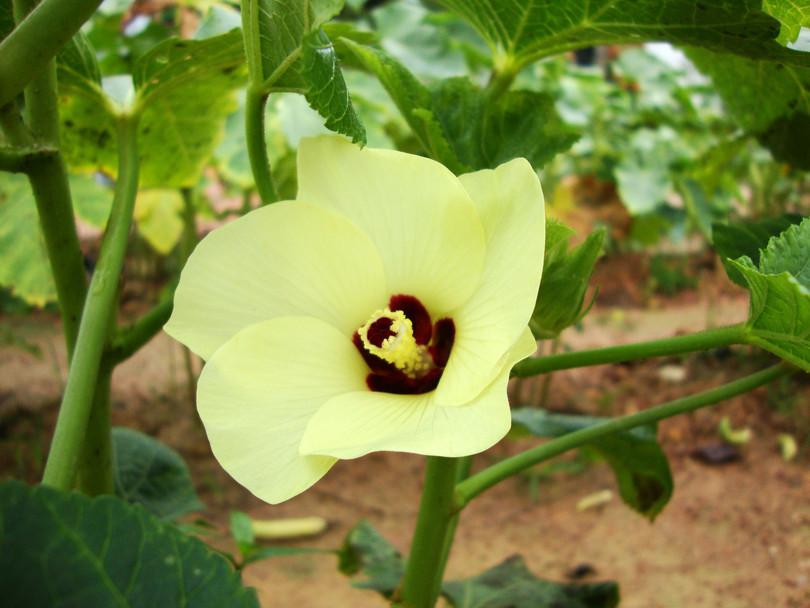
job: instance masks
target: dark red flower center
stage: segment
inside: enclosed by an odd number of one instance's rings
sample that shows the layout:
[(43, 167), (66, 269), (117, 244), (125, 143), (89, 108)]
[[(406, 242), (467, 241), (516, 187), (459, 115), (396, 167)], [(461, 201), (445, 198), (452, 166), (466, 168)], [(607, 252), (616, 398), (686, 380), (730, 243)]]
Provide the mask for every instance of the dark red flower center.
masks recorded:
[[(429, 392), (436, 388), (450, 356), (455, 336), (455, 326), (452, 319), (444, 318), (432, 323), (430, 315), (422, 303), (414, 296), (401, 294), (390, 297), (388, 311), (401, 311), (411, 322), (414, 339), (425, 359), (418, 373), (408, 373), (391, 362), (371, 352), (366, 346), (358, 330), (353, 336), (353, 342), (370, 369), (366, 379), (369, 390), (399, 394), (419, 394)], [(363, 328), (367, 342), (379, 349), (388, 338), (395, 337), (396, 333), (392, 328), (394, 321), (390, 318), (382, 316)]]

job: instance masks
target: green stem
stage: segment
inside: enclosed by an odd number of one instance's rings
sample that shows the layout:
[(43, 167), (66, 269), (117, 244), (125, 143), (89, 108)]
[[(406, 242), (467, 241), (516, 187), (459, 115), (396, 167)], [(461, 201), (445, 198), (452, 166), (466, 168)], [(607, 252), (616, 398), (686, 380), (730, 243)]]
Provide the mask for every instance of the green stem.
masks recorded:
[(268, 204), (277, 201), (277, 195), (271, 173), (265, 138), (265, 105), (269, 95), (251, 85), (246, 91), (245, 112), (246, 118), (245, 125), (247, 149), (250, 161), (251, 168), (259, 195), (263, 204)]
[(512, 371), (513, 376), (526, 377), (565, 369), (621, 362), (646, 358), (676, 355), (746, 342), (747, 330), (744, 325), (734, 325), (681, 336), (583, 351), (557, 354), (546, 357), (538, 357), (527, 359), (517, 364)]
[(111, 342), (105, 354), (105, 360), (117, 365), (130, 357), (153, 338), (162, 328), (170, 317), (173, 307), (173, 292), (169, 292), (151, 309), (136, 321), (127, 327), (120, 330)]
[(79, 454), (86, 430), (103, 351), (113, 316), (118, 284), (130, 229), (138, 181), (137, 117), (120, 117), (118, 124), (118, 143), (119, 165), (113, 205), (97, 266), (92, 278), (80, 324), (74, 357), (69, 370), (67, 382), (44, 474), (43, 483), (65, 490), (72, 488)]
[(111, 443), (110, 394), (113, 365), (103, 363), (99, 370), (93, 395), (93, 402), (81, 452), (78, 473), (78, 487), (84, 493), (90, 496), (114, 493), (112, 444)]
[(66, 167), (61, 154), (56, 154), (33, 165), (27, 173), (36, 203), (41, 227), (55, 284), (68, 354), (72, 356), (76, 341), (87, 289), (84, 261), (76, 229)]
[(401, 605), (408, 608), (433, 608), (440, 592), (443, 575), (443, 562), (449, 550), (457, 516), (453, 509), (453, 491), (457, 475), (457, 459), (431, 456), (426, 458), (425, 478), (418, 517), (405, 573), (399, 593)]
[(55, 149), (48, 147), (26, 146), (22, 147), (0, 146), (0, 171), (19, 173), (28, 173), (33, 165), (45, 158), (52, 157), (59, 152)]
[(93, 13), (102, 0), (43, 0), (36, 8), (27, 15), (7, 37), (0, 42), (0, 106), (4, 105), (15, 98), (28, 84), (42, 72), (57, 53), (78, 31), (83, 24)]
[(528, 468), (572, 449), (580, 447), (601, 437), (705, 407), (755, 389), (793, 371), (790, 367), (784, 364), (778, 364), (769, 368), (712, 389), (654, 407), (638, 413), (614, 419), (577, 431), (565, 435), (506, 459), (470, 477), (456, 486), (455, 499), (456, 509), (462, 509), (471, 500), (500, 482)]

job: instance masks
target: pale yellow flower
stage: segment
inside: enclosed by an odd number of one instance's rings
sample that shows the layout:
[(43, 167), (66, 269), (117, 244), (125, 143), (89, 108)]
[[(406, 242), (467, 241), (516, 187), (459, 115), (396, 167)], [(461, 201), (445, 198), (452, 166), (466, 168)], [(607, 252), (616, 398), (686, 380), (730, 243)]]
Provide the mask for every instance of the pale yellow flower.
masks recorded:
[(498, 167), (456, 177), (443, 166), (426, 158), (393, 151), (359, 148), (335, 136), (301, 141), (298, 159), (299, 192), (296, 201), (283, 201), (257, 210), (212, 232), (198, 245), (183, 271), (166, 331), (207, 361), (198, 383), (198, 408), (216, 458), (235, 479), (268, 503), (282, 502), (312, 486), (336, 461), (384, 450), (454, 457), (481, 452), (500, 440), (511, 426), (506, 386), (512, 364), (534, 352), (535, 343), (527, 326), (540, 282), (544, 244), (544, 206), (540, 183), (528, 162), (519, 158)]

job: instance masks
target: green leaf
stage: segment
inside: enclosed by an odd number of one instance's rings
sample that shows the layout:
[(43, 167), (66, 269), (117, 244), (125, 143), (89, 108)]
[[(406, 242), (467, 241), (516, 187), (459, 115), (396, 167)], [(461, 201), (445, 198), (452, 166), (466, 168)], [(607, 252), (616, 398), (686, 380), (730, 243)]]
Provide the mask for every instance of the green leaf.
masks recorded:
[[(200, 40), (168, 39), (136, 61), (131, 85), (134, 89), (134, 98), (130, 102), (114, 101), (90, 81), (78, 79), (75, 72), (60, 71), (64, 76), (60, 86), (65, 94), (62, 104), (62, 146), (69, 163), (77, 169), (102, 170), (114, 175), (117, 169), (116, 130), (115, 123), (117, 113), (140, 113), (138, 136), (141, 161), (140, 184), (143, 188), (176, 188), (194, 185), (221, 136), (224, 119), (236, 106), (232, 91), (243, 84), (243, 47), (240, 31)], [(104, 79), (104, 88), (108, 91), (127, 89), (131, 82), (127, 76)]]
[[(688, 56), (703, 73), (710, 77), (728, 112), (746, 131), (757, 136), (771, 151), (774, 157), (803, 169), (810, 169), (810, 152), (805, 144), (810, 136), (810, 68), (786, 64), (721, 55), (700, 49), (689, 49)], [(768, 91), (768, 95), (762, 95), (762, 91)], [(810, 53), (803, 53), (809, 58)]]
[(582, 584), (560, 583), (540, 579), (530, 572), (521, 556), (515, 555), (496, 566), (472, 578), (444, 583), (443, 592), (454, 608), (616, 608), (619, 603), (619, 592), (617, 584), (613, 582)]
[(0, 172), (0, 285), (11, 288), (13, 294), (31, 305), (42, 307), (48, 302), (55, 301), (56, 294), (44, 240), (40, 232), (37, 208), (27, 179), (21, 175)]
[(57, 57), (57, 76), (62, 93), (66, 88), (92, 96), (99, 95), (101, 91), (101, 74), (94, 50), (84, 34), (80, 32), (71, 39), (66, 46), (61, 49)]
[(541, 339), (555, 338), (566, 328), (578, 322), (583, 317), (590, 305), (585, 305), (585, 296), (596, 261), (601, 254), (606, 234), (604, 229), (597, 230), (590, 234), (585, 241), (569, 252), (568, 245), (573, 231), (559, 222), (549, 221), (546, 227), (546, 247), (543, 272), (536, 303), (529, 325), (536, 338)]
[(769, 14), (777, 19), (781, 22), (781, 27), (778, 41), (783, 44), (787, 44), (796, 41), (802, 27), (810, 27), (810, 3), (806, 0), (762, 0), (762, 8)]
[(351, 99), (338, 63), (337, 56), (330, 40), (321, 28), (306, 35), (303, 41), (301, 63), (301, 74), (307, 84), (305, 96), (310, 106), (326, 119), (325, 126), (329, 129), (350, 136), (354, 142), (366, 142), (365, 130), (353, 107)]
[[(601, 455), (611, 467), (616, 477), (621, 497), (628, 506), (653, 521), (671, 498), (673, 490), (673, 482), (667, 458), (657, 441), (655, 425), (646, 425), (629, 430), (612, 434), (596, 440), (588, 445)], [(517, 428), (537, 437), (557, 437), (604, 422), (605, 418), (556, 414), (537, 408), (519, 408), (512, 410), (513, 423)]]
[(747, 341), (773, 353), (806, 371), (810, 371), (810, 271), (810, 218), (805, 218), (800, 224), (791, 226), (778, 237), (771, 238), (767, 246), (761, 253), (758, 267), (749, 257), (742, 257), (731, 262), (742, 274), (747, 283), (751, 298), (750, 303), (749, 318), (746, 325), (749, 331)]
[(152, 189), (138, 191), (133, 217), (137, 224), (138, 233), (160, 254), (166, 255), (172, 250), (179, 240), (183, 230), (181, 215), (183, 208), (183, 199), (179, 191), (175, 189)]
[(495, 64), (515, 71), (527, 63), (540, 58), (574, 49), (601, 44), (639, 43), (647, 40), (697, 46), (745, 56), (782, 61), (800, 65), (810, 65), (810, 57), (800, 52), (787, 49), (774, 40), (779, 33), (780, 23), (761, 10), (761, 0), (744, 0), (697, 3), (691, 0), (592, 0), (588, 2), (536, 2), (532, 0), (441, 0), (442, 4), (463, 17), (478, 30), (496, 55)]
[(479, 169), (490, 168), (517, 157), (525, 157), (538, 169), (558, 153), (570, 147), (579, 135), (557, 115), (552, 96), (530, 91), (509, 91), (492, 103), (484, 92), (467, 78), (452, 78), (441, 81), (431, 89), (423, 85), (400, 63), (384, 51), (343, 41), (363, 66), (377, 76), (427, 153), (457, 174)]
[(255, 536), (253, 530), (251, 518), (246, 513), (239, 511), (231, 511), (229, 515), (229, 530), (232, 537), (236, 543), (239, 550), (243, 556), (255, 547)]
[(89, 224), (98, 228), (104, 228), (106, 224), (112, 204), (113, 192), (111, 187), (101, 182), (96, 176), (88, 174), (70, 174), (69, 182), (74, 209), (76, 216)]
[(266, 84), (270, 86), (294, 86), (300, 84), (295, 72), (289, 72), (289, 67), (295, 64), (301, 51), (301, 44), (306, 35), (316, 30), (325, 22), (340, 12), (344, 0), (251, 0), (243, 4), (243, 22), (248, 28), (245, 34), (245, 49), (248, 60), (252, 81)]
[(193, 486), (187, 466), (181, 457), (173, 450), (161, 442), (135, 430), (115, 426), (112, 431), (112, 438), (114, 454), (114, 476), (116, 495), (130, 503), (143, 505), (152, 515), (165, 520), (174, 519), (191, 512), (201, 510), (204, 506), (199, 500)]
[(765, 249), (770, 239), (780, 234), (792, 225), (799, 224), (802, 220), (801, 216), (793, 214), (785, 214), (780, 216), (758, 220), (743, 221), (726, 224), (715, 223), (712, 227), (712, 243), (717, 253), (723, 260), (729, 278), (736, 283), (744, 287), (748, 285), (738, 269), (728, 261), (745, 256), (749, 258), (756, 267), (760, 263), (760, 250)]
[(472, 170), (495, 167), (502, 163), (517, 157), (524, 157), (535, 167), (539, 169), (560, 152), (569, 149), (579, 137), (577, 132), (563, 122), (556, 111), (554, 98), (550, 95), (526, 90), (509, 91), (498, 98), (494, 103), (490, 102), (484, 91), (476, 86), (468, 78), (454, 78), (442, 81), (432, 92), (432, 110), (461, 162)]
[(224, 559), (198, 540), (151, 516), (141, 507), (131, 506), (112, 496), (92, 498), (76, 493), (66, 493), (44, 486), (31, 487), (13, 481), (0, 484), (0, 594), (5, 605), (32, 608), (106, 608), (112, 606), (143, 608), (162, 606), (205, 608), (259, 608), (255, 592), (242, 586), (240, 580)]
[[(11, 288), (13, 294), (33, 306), (42, 307), (48, 303), (56, 301), (56, 291), (46, 247), (40, 228), (38, 211), (28, 180), (21, 175), (0, 172), (0, 285)], [(68, 175), (76, 216), (96, 227), (104, 227), (112, 200), (112, 189), (100, 184), (91, 175)]]
[(243, 21), (246, 25), (245, 46), (252, 83), (267, 92), (280, 91), (294, 91), (305, 95), (312, 108), (319, 112), (326, 122), (328, 128), (347, 135), (355, 142), (365, 143), (365, 131), (353, 108), (338, 62), (337, 57), (328, 35), (320, 26), (341, 11), (344, 0), (254, 0), (243, 4)]
[(351, 583), (357, 588), (374, 590), (389, 599), (393, 591), (397, 588), (404, 573), (404, 561), (400, 553), (366, 521), (362, 520), (351, 529), (338, 553), (339, 568), (342, 573), (349, 576), (362, 572), (365, 576), (365, 580)]

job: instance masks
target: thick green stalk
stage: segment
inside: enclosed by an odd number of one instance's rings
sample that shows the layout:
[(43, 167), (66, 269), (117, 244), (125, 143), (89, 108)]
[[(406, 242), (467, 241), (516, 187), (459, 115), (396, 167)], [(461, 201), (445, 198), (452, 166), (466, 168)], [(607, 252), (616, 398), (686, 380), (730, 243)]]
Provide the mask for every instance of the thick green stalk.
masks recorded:
[(66, 168), (61, 154), (45, 158), (31, 166), (28, 175), (36, 203), (41, 227), (56, 288), (68, 356), (73, 353), (85, 299), (87, 283), (82, 252), (76, 230)]
[(652, 423), (714, 404), (752, 390), (791, 372), (793, 369), (783, 364), (779, 364), (713, 389), (676, 400), (630, 415), (614, 419), (577, 431), (565, 435), (506, 459), (481, 471), (458, 484), (455, 493), (455, 506), (459, 511), (471, 500), (496, 484), (528, 468), (572, 449), (580, 447), (601, 437), (642, 425)]
[(245, 124), (247, 149), (250, 161), (251, 169), (262, 204), (270, 204), (278, 199), (271, 173), (265, 138), (265, 106), (268, 94), (251, 85), (246, 91), (245, 111), (246, 119)]
[(113, 460), (111, 439), (110, 400), (111, 378), (114, 366), (103, 362), (99, 370), (93, 395), (93, 402), (82, 446), (78, 471), (78, 487), (84, 493), (90, 496), (114, 493), (113, 466)]
[(42, 483), (66, 490), (72, 487), (89, 416), (104, 347), (114, 315), (118, 282), (123, 263), (132, 217), (138, 182), (138, 160), (136, 136), (137, 117), (120, 117), (118, 121), (118, 177), (112, 209), (97, 266), (93, 275), (81, 319), (76, 346)]
[(7, 37), (0, 42), (0, 107), (12, 100), (35, 78), (44, 70), (57, 53), (79, 30), (83, 23), (90, 17), (102, 0), (43, 0), (36, 8), (27, 15)]
[(646, 358), (676, 355), (747, 342), (747, 328), (743, 325), (734, 325), (681, 336), (583, 351), (557, 354), (545, 357), (536, 357), (524, 360), (513, 368), (512, 375), (518, 377), (526, 377), (565, 369), (621, 362)]
[(458, 459), (431, 456), (426, 458), (425, 478), (418, 517), (405, 572), (398, 599), (401, 606), (409, 608), (433, 608), (440, 592), (444, 569), (444, 561), (449, 550), (457, 516), (453, 508), (453, 492), (457, 476)]

